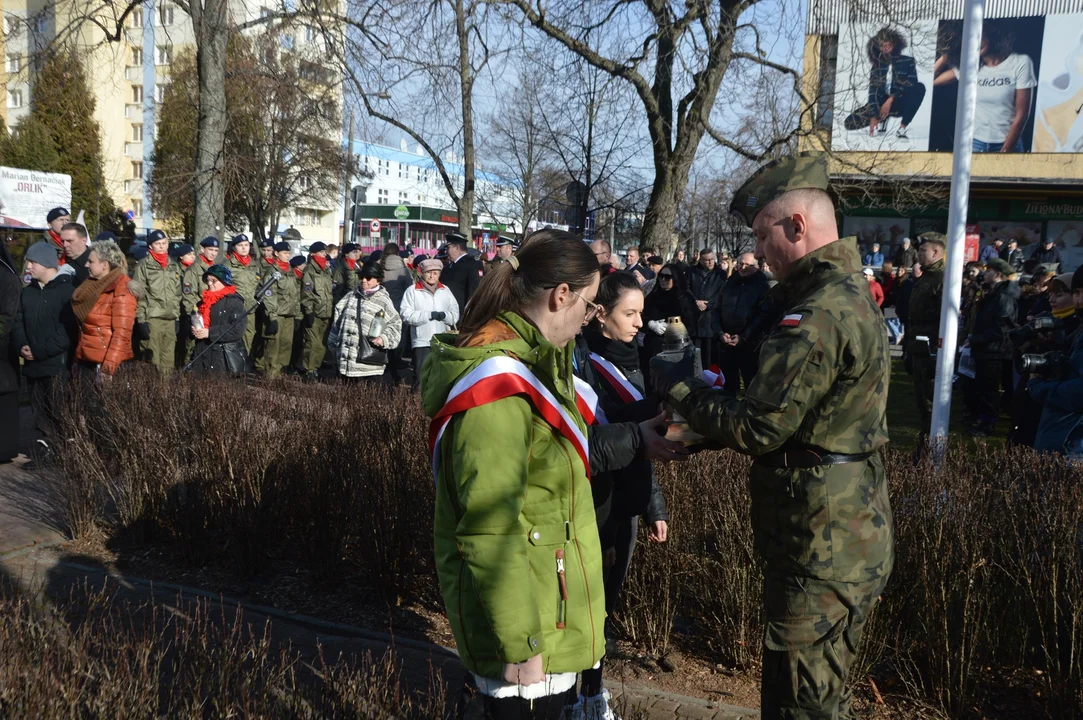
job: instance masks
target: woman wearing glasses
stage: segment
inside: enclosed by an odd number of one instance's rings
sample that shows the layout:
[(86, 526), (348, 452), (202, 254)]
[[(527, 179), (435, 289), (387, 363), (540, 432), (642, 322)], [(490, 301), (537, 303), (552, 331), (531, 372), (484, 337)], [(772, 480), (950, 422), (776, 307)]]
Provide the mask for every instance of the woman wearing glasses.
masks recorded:
[(433, 420), (431, 433), (436, 490), (434, 543), (440, 587), (461, 658), (477, 685), (486, 718), (556, 718), (576, 699), (576, 674), (596, 666), (604, 653), (605, 596), (602, 579), (602, 558), (591, 493), (586, 434), (590, 408), (578, 401), (573, 376), (573, 341), (580, 328), (598, 312), (593, 302), (599, 283), (598, 264), (588, 245), (566, 232), (545, 230), (533, 234), (516, 254), (489, 270), (467, 308), (457, 336), (435, 335), (422, 381), (424, 410)]
[(685, 277), (673, 262), (664, 266), (658, 275), (656, 285), (645, 298), (642, 319), (645, 330), (645, 337), (642, 350), (641, 363), (643, 367), (648, 367), (649, 359), (661, 352), (668, 318), (679, 317), (690, 331), (696, 327), (699, 312), (694, 297), (687, 289)]

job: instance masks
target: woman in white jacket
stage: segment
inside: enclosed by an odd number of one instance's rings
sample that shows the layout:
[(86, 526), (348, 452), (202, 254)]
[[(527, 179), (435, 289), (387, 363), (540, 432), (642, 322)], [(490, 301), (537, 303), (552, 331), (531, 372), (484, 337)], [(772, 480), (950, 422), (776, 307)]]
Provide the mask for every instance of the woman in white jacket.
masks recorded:
[(438, 281), (444, 264), (435, 258), (421, 261), (419, 268), (421, 280), (406, 290), (403, 296), (400, 310), (403, 321), (410, 326), (413, 349), (414, 388), (420, 388), (421, 369), (429, 353), (432, 335), (444, 333), (457, 326), (459, 318), (459, 309), (456, 300), (450, 290)]
[(378, 263), (368, 263), (360, 272), (360, 285), (337, 303), (334, 312), (334, 318), (328, 338), (328, 349), (337, 357), (339, 376), (351, 380), (366, 379), (384, 383), (389, 351), (398, 346), (401, 338), (402, 323), (388, 292), (381, 284), (383, 270)]

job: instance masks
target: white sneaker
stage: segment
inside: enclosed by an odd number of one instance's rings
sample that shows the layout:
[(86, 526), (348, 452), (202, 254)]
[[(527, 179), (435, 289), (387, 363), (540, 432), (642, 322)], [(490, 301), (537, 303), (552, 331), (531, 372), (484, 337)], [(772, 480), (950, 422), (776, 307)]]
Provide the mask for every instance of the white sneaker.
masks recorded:
[(587, 698), (580, 695), (575, 705), (565, 707), (565, 720), (621, 720), (609, 705), (611, 694), (604, 688), (601, 694)]

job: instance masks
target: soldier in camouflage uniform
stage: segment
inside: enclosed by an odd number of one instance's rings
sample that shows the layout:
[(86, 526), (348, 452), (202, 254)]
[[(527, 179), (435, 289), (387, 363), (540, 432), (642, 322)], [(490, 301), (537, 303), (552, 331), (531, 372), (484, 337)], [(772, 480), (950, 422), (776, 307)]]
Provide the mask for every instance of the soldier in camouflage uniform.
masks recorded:
[[(239, 234), (232, 238), (226, 260), (223, 264), (230, 269), (236, 292), (243, 300), (247, 311), (252, 307), (256, 299), (255, 293), (260, 284), (261, 270), (257, 261), (251, 255), (251, 249), (252, 245), (247, 235)], [(244, 338), (246, 351), (251, 355), (253, 343), (257, 328), (256, 317), (254, 313), (249, 315)]]
[(695, 379), (656, 378), (655, 386), (710, 446), (729, 448), (755, 457), (749, 476), (755, 546), (766, 564), (764, 583), (765, 627), (760, 715), (765, 719), (850, 718), (849, 669), (859, 649), (862, 630), (887, 581), (893, 565), (893, 523), (884, 471), (878, 451), (888, 440), (885, 415), (890, 369), (888, 336), (882, 314), (870, 294), (854, 239), (838, 239), (825, 158), (803, 155), (769, 162), (737, 191), (730, 209), (741, 214), (757, 238), (756, 257), (767, 259), (780, 282), (769, 294), (782, 310), (760, 350), (760, 368), (742, 400)]
[(290, 362), (294, 339), (294, 322), (301, 314), (298, 280), (289, 264), (292, 248), (288, 242), (283, 241), (274, 245), (273, 265), (268, 266), (260, 282), (265, 283), (277, 271), (282, 277), (266, 289), (262, 310), (262, 320), (257, 345), (256, 369), (268, 377), (277, 377)]
[(908, 323), (906, 329), (908, 349), (913, 367), (916, 400), (921, 418), (921, 426), (918, 444), (919, 451), (924, 442), (930, 429), (936, 365), (935, 353), (939, 343), (939, 336), (945, 260), (946, 237), (941, 233), (930, 232), (921, 234), (918, 255), (923, 274), (915, 282), (910, 298)]
[(141, 341), (141, 353), (142, 359), (158, 368), (163, 373), (169, 373), (174, 369), (176, 344), (181, 301), (181, 265), (168, 256), (169, 238), (162, 230), (155, 230), (147, 235), (148, 255), (136, 264), (132, 279), (142, 284), (147, 292), (137, 305), (135, 334)]
[(303, 371), (309, 378), (315, 378), (326, 353), (326, 339), (334, 308), (333, 295), (332, 271), (326, 251), (326, 245), (321, 242), (314, 242), (309, 249), (309, 259), (303, 272), (301, 292), (301, 307), (303, 315), (304, 343), (302, 358)]
[(355, 290), (361, 282), (359, 272), (361, 268), (360, 262), (361, 248), (357, 244), (347, 243), (342, 246), (341, 253), (341, 258), (335, 265), (332, 276), (333, 305), (337, 305), (339, 300)]

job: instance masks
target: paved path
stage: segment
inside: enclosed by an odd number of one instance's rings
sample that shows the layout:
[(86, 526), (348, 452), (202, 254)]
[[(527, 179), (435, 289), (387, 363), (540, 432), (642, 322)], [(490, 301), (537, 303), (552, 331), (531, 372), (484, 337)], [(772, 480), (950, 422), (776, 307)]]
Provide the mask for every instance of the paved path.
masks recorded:
[[(342, 655), (360, 657), (367, 652), (378, 658), (391, 647), (402, 666), (404, 682), (410, 687), (429, 688), (431, 669), (439, 670), (451, 693), (465, 673), (454, 651), (431, 643), (391, 637), (385, 634), (256, 605), (239, 602), (195, 588), (114, 574), (91, 558), (72, 555), (58, 546), (65, 538), (61, 499), (55, 481), (23, 470), (24, 458), (16, 462), (0, 467), (0, 572), (18, 581), (27, 591), (42, 594), (46, 599), (70, 598), (73, 590), (93, 590), (107, 586), (120, 598), (140, 605), (149, 601), (166, 606), (195, 602), (202, 599), (221, 604), (229, 618), (242, 611), (247, 622), (258, 627), (269, 621), (276, 641), (289, 643), (303, 655), (314, 657), (319, 647), (327, 659)], [(639, 708), (640, 712), (626, 712), (626, 717), (655, 720), (678, 718), (701, 720), (734, 720), (758, 717), (758, 712), (693, 698), (656, 691), (645, 685), (629, 683), (610, 687), (622, 708)]]

